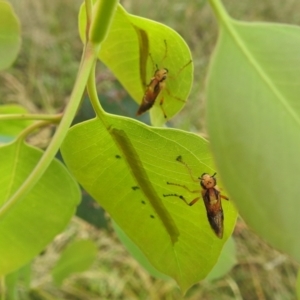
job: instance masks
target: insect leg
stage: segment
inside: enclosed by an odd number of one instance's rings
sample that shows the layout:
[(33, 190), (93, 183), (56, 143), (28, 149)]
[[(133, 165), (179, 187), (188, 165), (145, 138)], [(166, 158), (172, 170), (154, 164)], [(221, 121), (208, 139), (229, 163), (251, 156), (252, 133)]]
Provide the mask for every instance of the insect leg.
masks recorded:
[(160, 107), (163, 113), (165, 119), (167, 119), (167, 116), (165, 111), (163, 107), (164, 97), (162, 97), (160, 101)]
[(174, 194), (163, 194), (164, 197), (174, 196), (179, 198), (184, 201), (187, 205), (191, 206), (197, 202), (201, 197), (198, 197), (194, 199), (189, 203), (187, 201), (182, 195)]
[(179, 77), (179, 75), (185, 67), (186, 67), (193, 62), (192, 61), (191, 59), (190, 61), (180, 68), (175, 77), (175, 79), (178, 75)]
[(199, 193), (202, 191), (198, 190), (191, 190), (184, 185), (182, 185), (180, 184), (167, 182), (168, 185), (172, 185), (181, 187), (185, 189), (191, 193)]
[(164, 61), (167, 57), (168, 55), (168, 51), (167, 42), (168, 41), (164, 40), (165, 48), (165, 52), (164, 56), (161, 61), (160, 64), (161, 65), (162, 65)]
[(229, 200), (229, 198), (223, 195), (220, 195), (220, 197), (226, 200)]
[(165, 88), (165, 90), (169, 96), (181, 102), (187, 103), (186, 102), (186, 100), (184, 100), (178, 97), (173, 95), (169, 90), (168, 88)]
[(196, 203), (200, 198), (201, 200), (201, 197), (198, 197), (194, 199), (189, 203), (189, 206), (191, 206)]
[(164, 197), (168, 197), (172, 196), (177, 197), (184, 201), (188, 206), (189, 204), (185, 198), (181, 195), (175, 194), (163, 194)]

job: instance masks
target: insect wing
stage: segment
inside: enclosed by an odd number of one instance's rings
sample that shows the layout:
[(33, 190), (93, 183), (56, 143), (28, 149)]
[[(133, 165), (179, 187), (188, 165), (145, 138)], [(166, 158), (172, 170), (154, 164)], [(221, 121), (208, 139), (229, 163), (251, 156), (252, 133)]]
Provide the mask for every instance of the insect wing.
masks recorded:
[(209, 188), (211, 189), (204, 190), (202, 191), (202, 195), (206, 209), (207, 213), (207, 217), (212, 229), (219, 238), (223, 238), (223, 222), (224, 218), (222, 206), (221, 201), (220, 192), (215, 188)]
[(150, 109), (154, 104), (157, 97), (161, 90), (160, 83), (154, 76), (147, 88), (143, 98), (142, 101), (142, 102), (137, 112), (137, 115), (140, 115)]

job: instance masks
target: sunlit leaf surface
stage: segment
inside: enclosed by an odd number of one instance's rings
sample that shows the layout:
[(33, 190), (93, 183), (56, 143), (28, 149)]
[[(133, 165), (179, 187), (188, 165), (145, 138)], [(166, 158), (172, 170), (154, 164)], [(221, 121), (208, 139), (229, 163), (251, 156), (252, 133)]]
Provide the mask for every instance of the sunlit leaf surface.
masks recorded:
[(300, 205), (299, 197), (300, 151), (300, 103), (299, 99), (300, 91), (300, 28), (296, 26), (257, 23), (249, 24), (228, 19), (222, 26), (217, 47), (210, 68), (207, 91), (208, 126), (213, 152), (223, 180), (231, 198), (235, 201), (242, 217), (257, 233), (275, 247), (288, 253), (299, 262), (300, 258), (300, 239), (298, 238), (300, 229), (299, 213)]
[[(216, 237), (208, 222), (204, 205), (202, 200), (190, 207), (177, 197), (163, 197), (164, 194), (179, 193), (190, 201), (200, 194), (200, 185), (192, 180), (188, 169), (175, 159), (180, 155), (191, 169), (195, 178), (205, 172), (214, 173), (213, 166), (207, 142), (196, 135), (177, 130), (152, 128), (131, 119), (107, 115), (105, 119), (106, 128), (97, 118), (74, 126), (70, 131), (61, 149), (65, 162), (78, 180), (83, 186), (103, 207), (128, 236), (143, 252), (151, 264), (159, 271), (175, 279), (184, 290), (207, 275), (217, 260), (223, 245), (232, 232), (236, 217), (236, 213), (230, 201), (223, 201), (225, 219), (223, 240)], [(192, 190), (199, 190), (199, 193), (193, 194), (181, 187), (167, 185), (167, 182), (180, 183), (185, 185)]]

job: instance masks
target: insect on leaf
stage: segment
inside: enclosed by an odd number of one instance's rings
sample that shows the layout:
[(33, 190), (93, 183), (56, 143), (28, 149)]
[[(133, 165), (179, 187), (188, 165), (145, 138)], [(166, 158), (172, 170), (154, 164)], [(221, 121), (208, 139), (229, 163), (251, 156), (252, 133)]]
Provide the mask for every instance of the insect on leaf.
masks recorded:
[[(170, 28), (160, 23), (147, 19), (128, 14), (120, 4), (115, 14), (110, 31), (106, 39), (103, 43), (98, 57), (109, 67), (134, 100), (140, 105), (144, 96), (148, 86), (154, 76), (156, 69), (168, 68), (168, 77), (165, 81), (165, 88), (161, 90), (155, 101), (155, 105), (150, 110), (151, 118), (153, 125), (161, 125), (180, 111), (184, 106), (189, 94), (191, 88), (193, 77), (193, 65), (190, 51), (187, 45), (180, 35)], [(79, 16), (80, 33), (83, 40), (84, 39), (85, 29), (85, 8), (83, 4)], [(165, 118), (159, 103), (163, 97), (163, 108), (167, 117)]]
[(106, 129), (97, 118), (77, 125), (71, 128), (61, 149), (64, 160), (76, 178), (88, 192), (110, 215), (118, 225), (126, 234), (141, 250), (153, 266), (162, 273), (175, 279), (183, 290), (205, 277), (216, 262), (221, 251), (223, 245), (232, 232), (236, 217), (236, 212), (230, 201), (223, 201), (223, 208), (225, 217), (223, 239), (219, 239), (212, 230), (207, 219), (204, 203), (200, 201), (192, 207), (187, 206), (183, 201), (175, 197), (163, 197), (163, 195), (180, 191), (188, 199), (194, 197), (187, 191), (183, 191), (177, 187), (168, 185), (168, 181), (183, 183), (193, 189), (201, 189), (199, 183), (192, 182), (189, 172), (175, 159), (181, 154), (197, 176), (205, 172), (214, 173), (213, 166), (207, 142), (196, 135), (172, 129), (157, 129), (149, 127), (131, 119), (107, 115), (106, 123), (110, 125)]

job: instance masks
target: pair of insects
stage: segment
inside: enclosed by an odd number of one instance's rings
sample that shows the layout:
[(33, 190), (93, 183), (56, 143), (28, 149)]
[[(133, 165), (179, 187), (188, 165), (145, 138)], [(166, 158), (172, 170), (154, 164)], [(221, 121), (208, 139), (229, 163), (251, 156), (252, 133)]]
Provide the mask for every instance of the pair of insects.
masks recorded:
[(204, 202), (207, 213), (207, 217), (211, 227), (217, 236), (222, 240), (223, 234), (223, 224), (224, 218), (222, 206), (221, 199), (230, 200), (226, 196), (222, 195), (217, 185), (217, 182), (215, 177), (216, 173), (211, 175), (204, 173), (197, 179), (193, 178), (191, 170), (185, 162), (183, 162), (182, 157), (178, 156), (176, 160), (185, 166), (188, 170), (193, 181), (200, 182), (202, 189), (200, 192), (199, 190), (193, 191), (189, 190), (185, 185), (174, 183), (167, 182), (168, 185), (172, 185), (181, 187), (187, 190), (192, 193), (201, 193), (201, 195), (189, 202), (181, 195), (176, 194), (172, 194), (162, 195), (165, 197), (173, 196), (178, 197), (190, 206), (194, 205), (198, 200), (202, 198)]
[[(152, 61), (153, 66), (157, 66), (153, 76), (150, 81), (146, 88), (142, 101), (136, 114), (139, 116), (148, 110), (152, 108), (156, 100), (164, 89), (168, 94), (168, 95), (177, 100), (183, 102), (187, 102), (171, 94), (170, 91), (166, 87), (166, 81), (168, 77), (169, 70), (167, 68), (163, 68), (159, 69), (157, 64), (154, 63), (153, 59), (151, 54), (149, 52), (149, 55)], [(165, 119), (167, 119), (167, 115), (163, 106), (164, 101), (164, 97), (162, 96), (159, 104)], [(162, 64), (166, 57), (168, 52), (167, 43), (164, 39), (165, 47), (165, 54), (160, 64)], [(191, 60), (179, 70), (175, 78), (179, 75), (184, 68), (189, 65), (192, 61)]]

